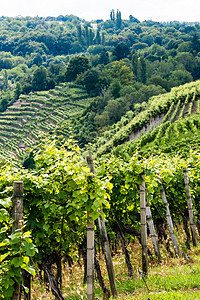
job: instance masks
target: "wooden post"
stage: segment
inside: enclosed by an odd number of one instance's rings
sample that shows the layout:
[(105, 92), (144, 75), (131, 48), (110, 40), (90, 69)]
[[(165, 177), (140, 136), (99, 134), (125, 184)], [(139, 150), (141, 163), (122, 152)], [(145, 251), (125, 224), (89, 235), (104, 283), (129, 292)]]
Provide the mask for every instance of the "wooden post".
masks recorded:
[(147, 233), (146, 214), (146, 206), (145, 193), (146, 195), (145, 188), (145, 180), (144, 171), (142, 175), (143, 180), (141, 184), (140, 185), (140, 207), (141, 213), (140, 211), (141, 219), (141, 235), (142, 253), (142, 268), (144, 275), (147, 275), (148, 273), (148, 267), (147, 248)]
[[(23, 227), (23, 182), (19, 181), (20, 182), (16, 181), (14, 183), (13, 189), (14, 187), (13, 194), (13, 204), (12, 217), (14, 221), (12, 228), (12, 232), (19, 231), (21, 231)], [(12, 300), (19, 300), (20, 298), (20, 285), (17, 283), (15, 283), (14, 286), (15, 289), (12, 298)]]
[(94, 300), (94, 220), (90, 220), (89, 214), (91, 213), (89, 211), (87, 214), (88, 223), (87, 221), (87, 299), (90, 300)]
[(161, 197), (164, 204), (166, 208), (166, 216), (168, 228), (172, 241), (176, 257), (177, 256), (179, 256), (179, 248), (175, 233), (174, 232), (174, 228), (170, 212), (168, 204), (166, 197), (165, 191), (161, 181), (161, 179), (160, 178), (161, 188)]
[(187, 168), (183, 168), (184, 178), (185, 185), (187, 197), (187, 203), (189, 216), (191, 232), (192, 236), (193, 246), (196, 247), (197, 245), (196, 235), (195, 230), (194, 218), (192, 206), (192, 202), (191, 197), (189, 185), (189, 180)]
[[(94, 300), (94, 294), (95, 296), (94, 289), (94, 257), (95, 253), (94, 242), (94, 220), (91, 219), (89, 215), (90, 215), (90, 212), (87, 212), (87, 258), (87, 299), (90, 300)], [(90, 168), (90, 172), (94, 174), (94, 167), (92, 157), (91, 155), (86, 157), (88, 166)]]
[(151, 237), (155, 253), (156, 257), (157, 255), (158, 261), (161, 261), (161, 256), (159, 247), (156, 233), (152, 217), (151, 211), (148, 200), (146, 200), (146, 216), (149, 227)]
[[(116, 282), (115, 277), (114, 269), (112, 261), (110, 248), (108, 238), (104, 220), (103, 219), (101, 215), (100, 215), (98, 219), (98, 222), (101, 236), (104, 252), (109, 279), (110, 285), (111, 290), (113, 297), (117, 297), (118, 295)], [(92, 156), (90, 155), (91, 156), (87, 156), (87, 160), (88, 166), (90, 168), (91, 174), (92, 172), (94, 176), (95, 174), (95, 170)]]
[(100, 215), (98, 219), (98, 222), (103, 246), (106, 263), (109, 279), (110, 284), (111, 292), (114, 298), (117, 297), (118, 297), (117, 287), (115, 277), (114, 269), (112, 261), (110, 247), (106, 230), (105, 223), (101, 215)]

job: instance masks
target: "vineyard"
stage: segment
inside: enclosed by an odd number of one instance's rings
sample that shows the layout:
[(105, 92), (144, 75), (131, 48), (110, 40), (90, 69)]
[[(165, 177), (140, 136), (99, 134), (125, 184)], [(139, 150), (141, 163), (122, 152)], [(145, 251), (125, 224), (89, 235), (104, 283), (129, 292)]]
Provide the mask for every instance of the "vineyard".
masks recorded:
[[(74, 264), (84, 265), (79, 275), (83, 283), (87, 283), (87, 299), (94, 300), (94, 273), (101, 288), (100, 295), (106, 299), (118, 296), (116, 279), (113, 264), (120, 250), (125, 262), (125, 272), (131, 283), (137, 289), (137, 272), (145, 283), (148, 277), (148, 262), (159, 265), (166, 257), (184, 259), (188, 264), (191, 251), (197, 251), (200, 233), (200, 187), (199, 178), (200, 158), (199, 154), (200, 102), (200, 82), (196, 81), (174, 89), (169, 93), (151, 98), (147, 104), (138, 106), (141, 112), (129, 112), (107, 132), (103, 133), (92, 147), (97, 150), (94, 156), (94, 165), (91, 155), (84, 159), (87, 151), (80, 148), (70, 135), (70, 121), (74, 117), (80, 116), (82, 111), (92, 102), (83, 88), (70, 84), (63, 84), (50, 91), (37, 92), (26, 97), (22, 96), (0, 116), (1, 132), (1, 154), (5, 159), (1, 167), (0, 192), (0, 275), (0, 298), (18, 300), (22, 293), (27, 300), (31, 299), (31, 287), (35, 285), (35, 278), (49, 289), (56, 299), (63, 300), (67, 297), (64, 279), (64, 266), (67, 262), (70, 270)], [(23, 158), (28, 147), (33, 148), (34, 169), (23, 169), (8, 161), (13, 158), (15, 161)], [(130, 252), (137, 239), (140, 256), (136, 267), (132, 261)], [(104, 280), (105, 275), (100, 262), (101, 252), (105, 257), (109, 281)], [(57, 136), (55, 129), (58, 124), (62, 134)]]
[(12, 159), (17, 160), (22, 160), (29, 149), (38, 142), (38, 138), (43, 134), (53, 131), (57, 125), (67, 122), (66, 129), (66, 134), (68, 131), (70, 119), (79, 114), (89, 105), (92, 99), (88, 98), (88, 95), (86, 91), (78, 86), (73, 84), (62, 84), (54, 89), (49, 91), (36, 92), (27, 96), (21, 95), (18, 101), (14, 102), (6, 111), (0, 114), (0, 152), (2, 157), (8, 160)]
[[(95, 221), (95, 247), (101, 247), (99, 242), (101, 237), (97, 222), (101, 216), (105, 218), (110, 245), (113, 252), (119, 247), (123, 249), (128, 276), (134, 282), (135, 273), (130, 258), (128, 243), (136, 238), (140, 241), (142, 249), (146, 251), (148, 259), (153, 259), (159, 262), (166, 254), (170, 257), (186, 255), (189, 248), (197, 246), (197, 237), (200, 233), (200, 214), (199, 199), (200, 195), (199, 174), (200, 159), (198, 151), (189, 151), (187, 160), (175, 155), (172, 160), (168, 154), (150, 157), (143, 160), (135, 154), (128, 162), (118, 157), (100, 158), (95, 165), (96, 177), (92, 174), (86, 163), (77, 144), (71, 139), (64, 143), (55, 137), (50, 140), (46, 138), (34, 152), (34, 157), (36, 165), (34, 170), (20, 170), (7, 164), (1, 168), (1, 201), (0, 270), (1, 275), (0, 294), (2, 299), (10, 299), (17, 285), (23, 284), (20, 274), (21, 269), (32, 275), (39, 269), (39, 280), (48, 282), (54, 296), (58, 299), (64, 299), (62, 292), (62, 261), (66, 260), (71, 266), (74, 261), (83, 261), (84, 269), (83, 279), (86, 283), (88, 276), (86, 269), (87, 261), (86, 230), (88, 222)], [(22, 226), (23, 231), (12, 231), (13, 224), (11, 214), (15, 199), (19, 200), (24, 197), (24, 214), (25, 222)], [(103, 279), (97, 256), (95, 255), (95, 269), (104, 294), (107, 298), (111, 293)], [(152, 246), (143, 245), (143, 233), (147, 223), (152, 237)], [(13, 182), (23, 182), (23, 192), (13, 190)], [(144, 255), (138, 265), (147, 276), (148, 270), (148, 261), (144, 269)], [(146, 206), (146, 221), (141, 223), (141, 215), (144, 210), (141, 205), (141, 198)], [(185, 236), (185, 242), (179, 241), (180, 228), (184, 228)], [(164, 253), (160, 249), (160, 241), (164, 241), (166, 249)], [(29, 293), (26, 282), (24, 280), (25, 294)], [(186, 171), (189, 178), (189, 186), (186, 177)], [(154, 230), (157, 234), (152, 234), (152, 223)], [(171, 214), (171, 224), (168, 218)], [(189, 205), (188, 199), (192, 200)]]
[[(0, 228), (0, 300), (98, 300), (102, 299), (135, 300), (200, 299), (200, 91), (200, 22), (193, 22), (140, 20), (133, 16), (130, 4), (127, 8), (129, 18), (123, 19), (120, 9), (108, 11), (108, 19), (104, 21), (100, 15), (96, 21), (94, 12), (91, 21), (72, 15), (53, 17), (32, 16), (0, 17)], [(45, 9), (45, 2), (38, 9)], [(86, 13), (92, 12), (90, 5)]]
[[(179, 87), (173, 88), (170, 93), (168, 93), (153, 97), (149, 101), (147, 107), (130, 120), (129, 116), (123, 118), (120, 122), (113, 125), (113, 129), (102, 134), (95, 145), (98, 157), (112, 151), (112, 150), (117, 151), (117, 146), (126, 143), (124, 142), (129, 142), (130, 148), (134, 148), (133, 153), (137, 149), (146, 145), (153, 141), (158, 145), (166, 144), (164, 141), (168, 143), (174, 134), (175, 141), (177, 141), (177, 135), (182, 132), (190, 132), (190, 135), (198, 134), (199, 123), (198, 122), (199, 117), (195, 115), (195, 118), (191, 115), (199, 113), (200, 105), (200, 81), (196, 81)], [(187, 117), (189, 117), (188, 122), (183, 119)]]

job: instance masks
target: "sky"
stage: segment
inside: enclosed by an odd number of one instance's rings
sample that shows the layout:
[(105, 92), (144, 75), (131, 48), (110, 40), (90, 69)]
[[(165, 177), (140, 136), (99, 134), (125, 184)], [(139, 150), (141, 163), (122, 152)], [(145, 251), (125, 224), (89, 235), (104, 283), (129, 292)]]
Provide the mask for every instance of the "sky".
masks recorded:
[(88, 21), (99, 19), (107, 20), (110, 16), (110, 12), (113, 8), (116, 12), (117, 8), (121, 11), (122, 19), (128, 19), (130, 14), (132, 15), (141, 21), (147, 20), (160, 21), (195, 21), (200, 22), (200, 0), (97, 0), (99, 1), (93, 0), (0, 0), (0, 16), (6, 16), (15, 17), (19, 15), (24, 16), (37, 16), (44, 17), (49, 16), (68, 15), (72, 14)]

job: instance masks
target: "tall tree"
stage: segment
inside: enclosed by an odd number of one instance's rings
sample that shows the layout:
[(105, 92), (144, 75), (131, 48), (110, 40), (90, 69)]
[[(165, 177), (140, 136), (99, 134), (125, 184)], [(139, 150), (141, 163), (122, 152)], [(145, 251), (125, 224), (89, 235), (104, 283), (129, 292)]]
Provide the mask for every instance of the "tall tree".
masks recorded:
[(37, 67), (34, 72), (33, 75), (32, 83), (32, 87), (34, 91), (38, 91), (45, 90), (47, 87), (47, 71), (45, 67), (43, 66), (39, 66), (41, 67)]
[(14, 91), (14, 99), (17, 100), (18, 100), (21, 92), (21, 84), (18, 82), (17, 81)]
[(133, 73), (137, 81), (138, 77), (138, 57), (137, 53), (134, 53), (132, 57), (132, 65)]
[(101, 44), (101, 40), (100, 31), (101, 30), (97, 29), (95, 40), (96, 44), (99, 45)]
[(120, 29), (122, 24), (121, 13), (118, 9), (117, 11), (116, 20), (116, 28), (119, 29)]
[(101, 43), (104, 47), (105, 43), (105, 34), (106, 33), (102, 32), (101, 37)]
[(200, 52), (200, 41), (198, 35), (195, 33), (192, 39), (192, 46), (193, 50), (197, 52), (197, 53)]
[(79, 43), (82, 45), (82, 30), (81, 25), (78, 25), (77, 28), (77, 35)]
[(111, 21), (115, 22), (115, 13), (113, 8), (110, 13), (110, 17)]
[(93, 31), (91, 30), (93, 29), (89, 29), (89, 44), (92, 45), (93, 45), (94, 35)]
[(115, 78), (111, 84), (111, 91), (112, 95), (114, 98), (115, 99), (120, 97), (121, 84), (120, 84), (119, 80), (116, 79)]
[(99, 60), (99, 64), (104, 64), (105, 65), (109, 63), (109, 57), (108, 53), (104, 47), (102, 51), (103, 52), (101, 52)]
[(85, 33), (86, 43), (88, 47), (90, 45), (89, 36), (89, 30), (87, 24), (85, 27)]
[(5, 68), (3, 75), (4, 90), (5, 92), (8, 88), (8, 74), (6, 69)]
[(7, 108), (10, 96), (10, 95), (9, 91), (3, 92), (5, 91), (3, 91), (0, 96), (0, 112), (4, 112)]
[(139, 81), (145, 84), (146, 82), (146, 63), (144, 57), (140, 57), (139, 59), (138, 70), (138, 81)]

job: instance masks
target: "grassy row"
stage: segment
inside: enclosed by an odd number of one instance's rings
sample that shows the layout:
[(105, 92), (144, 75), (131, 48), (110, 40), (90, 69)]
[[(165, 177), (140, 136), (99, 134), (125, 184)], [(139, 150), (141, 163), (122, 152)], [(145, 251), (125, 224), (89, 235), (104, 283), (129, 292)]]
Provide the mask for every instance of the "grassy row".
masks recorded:
[(188, 112), (188, 114), (189, 116), (192, 112), (193, 107), (196, 100), (196, 91), (193, 95), (192, 102), (191, 100)]

